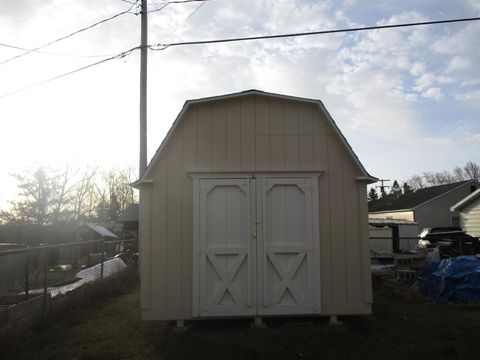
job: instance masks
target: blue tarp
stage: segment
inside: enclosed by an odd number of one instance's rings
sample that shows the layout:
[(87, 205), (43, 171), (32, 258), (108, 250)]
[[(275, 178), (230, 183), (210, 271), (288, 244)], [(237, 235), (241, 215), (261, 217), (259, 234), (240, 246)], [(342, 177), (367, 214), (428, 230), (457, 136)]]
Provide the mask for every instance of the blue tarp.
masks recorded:
[(419, 289), (421, 293), (435, 300), (436, 304), (442, 304), (451, 302), (457, 303), (480, 302), (480, 261), (474, 256), (458, 256), (460, 257), (451, 258), (431, 263), (426, 269), (419, 274)]

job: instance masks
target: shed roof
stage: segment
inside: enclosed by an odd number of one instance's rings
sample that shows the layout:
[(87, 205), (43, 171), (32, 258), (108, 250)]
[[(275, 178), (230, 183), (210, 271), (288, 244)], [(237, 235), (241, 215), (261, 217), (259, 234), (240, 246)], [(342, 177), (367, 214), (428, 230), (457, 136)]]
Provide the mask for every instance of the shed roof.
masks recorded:
[(405, 194), (399, 196), (396, 194), (391, 194), (377, 200), (371, 201), (368, 203), (369, 207), (369, 212), (391, 211), (404, 210), (412, 210), (429, 202), (438, 197), (443, 196), (450, 192), (455, 190), (468, 184), (473, 184), (480, 185), (480, 184), (474, 180), (469, 180), (467, 181), (457, 182), (449, 184), (435, 186), (421, 189), (414, 191), (408, 192)]
[(117, 221), (120, 222), (138, 222), (139, 220), (139, 204), (133, 203), (132, 203), (122, 212)]
[(118, 238), (118, 236), (111, 232), (111, 231), (100, 225), (91, 223), (85, 223), (85, 226), (96, 232), (102, 236), (107, 237), (114, 238)]
[(369, 218), (369, 224), (378, 226), (379, 225), (418, 225), (418, 223), (416, 222), (411, 221), (403, 219), (392, 219), (394, 218), (389, 219), (385, 219)]
[(480, 198), (480, 188), (475, 191), (451, 207), (451, 211), (458, 211), (464, 207), (465, 206), (469, 204), (473, 201), (478, 198)]
[(358, 179), (366, 181), (370, 183), (376, 182), (378, 179), (370, 175), (363, 166), (343, 135), (321, 101), (320, 100), (305, 98), (266, 92), (254, 89), (241, 92), (222, 95), (197, 99), (187, 100), (184, 105), (160, 146), (151, 160), (142, 177), (131, 185), (134, 186), (138, 186), (142, 184), (151, 182), (150, 174), (153, 165), (165, 147), (169, 140), (188, 108), (193, 105), (202, 103), (218, 101), (229, 99), (255, 95), (307, 103), (317, 105), (319, 110), (330, 124), (347, 151), (351, 156), (354, 162), (358, 167), (362, 174)]

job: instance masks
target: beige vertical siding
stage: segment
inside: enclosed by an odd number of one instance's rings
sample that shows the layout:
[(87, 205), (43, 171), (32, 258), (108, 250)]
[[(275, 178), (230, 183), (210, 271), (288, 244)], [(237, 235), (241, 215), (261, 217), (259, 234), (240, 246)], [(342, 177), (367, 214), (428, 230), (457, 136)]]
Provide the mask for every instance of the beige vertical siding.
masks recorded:
[(451, 212), (450, 208), (471, 193), (470, 186), (472, 185), (468, 183), (442, 196), (437, 198), (422, 206), (415, 209), (415, 221), (418, 222), (420, 228), (443, 227), (452, 225), (450, 223)]
[(478, 198), (469, 204), (462, 208), (460, 214), (460, 225), (464, 231), (473, 236), (480, 237), (480, 198), (476, 197)]
[(324, 171), (319, 180), (319, 190), (321, 293), (321, 313), (326, 314), (358, 314), (371, 312), (371, 293), (366, 192), (365, 184), (355, 179), (362, 174), (334, 132), (315, 105), (306, 103), (254, 95), (191, 105), (151, 169), (152, 184), (143, 185), (141, 190), (142, 306), (144, 319), (190, 319), (192, 311), (192, 181), (187, 172), (196, 171)]

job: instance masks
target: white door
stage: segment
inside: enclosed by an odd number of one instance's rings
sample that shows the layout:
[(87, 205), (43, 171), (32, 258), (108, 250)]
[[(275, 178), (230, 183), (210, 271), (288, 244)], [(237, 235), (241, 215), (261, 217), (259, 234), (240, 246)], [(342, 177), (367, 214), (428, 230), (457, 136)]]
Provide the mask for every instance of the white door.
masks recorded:
[(203, 316), (242, 315), (252, 315), (256, 314), (255, 285), (255, 244), (251, 240), (251, 235), (253, 224), (253, 194), (250, 179), (245, 178), (239, 179), (197, 179), (194, 194), (194, 315)]
[(317, 177), (272, 177), (266, 176), (257, 179), (257, 262), (258, 284), (258, 313), (262, 315), (285, 314), (311, 314), (319, 311), (319, 280), (318, 245), (318, 208)]
[(259, 175), (242, 178), (194, 178), (194, 213), (193, 316), (215, 316), (297, 314), (319, 313), (318, 218), (318, 207), (317, 176), (284, 177)]

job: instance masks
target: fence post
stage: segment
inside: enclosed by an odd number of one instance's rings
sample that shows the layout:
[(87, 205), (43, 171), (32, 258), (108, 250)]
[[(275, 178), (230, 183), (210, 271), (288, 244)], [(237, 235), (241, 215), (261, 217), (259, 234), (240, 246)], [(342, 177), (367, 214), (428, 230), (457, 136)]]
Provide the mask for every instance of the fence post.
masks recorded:
[(100, 279), (101, 283), (103, 283), (104, 271), (104, 259), (105, 243), (104, 239), (102, 239), (101, 246), (101, 274)]
[(30, 256), (30, 252), (27, 252), (27, 257), (25, 265), (25, 295), (27, 301), (29, 298), (29, 266)]
[(43, 314), (43, 321), (46, 322), (47, 316), (47, 302), (48, 274), (48, 248), (46, 245), (44, 248), (44, 285), (44, 289), (43, 310), (42, 308)]

